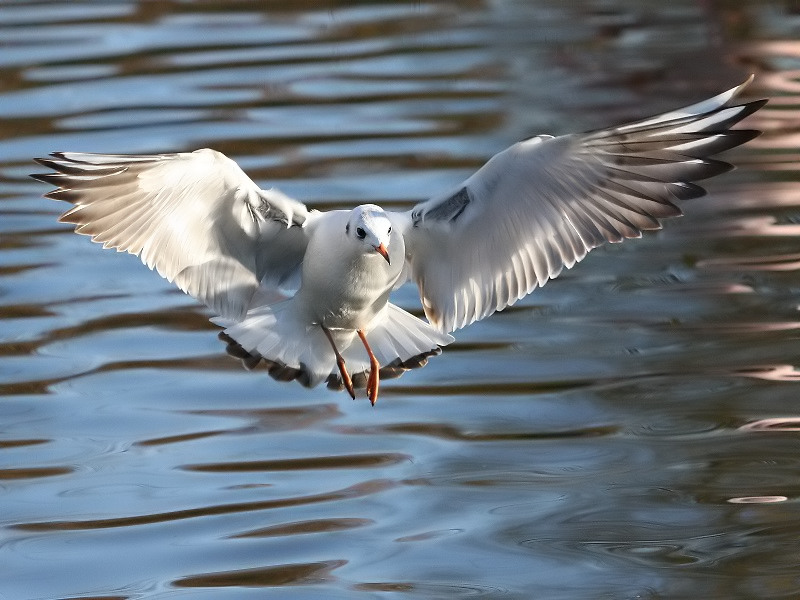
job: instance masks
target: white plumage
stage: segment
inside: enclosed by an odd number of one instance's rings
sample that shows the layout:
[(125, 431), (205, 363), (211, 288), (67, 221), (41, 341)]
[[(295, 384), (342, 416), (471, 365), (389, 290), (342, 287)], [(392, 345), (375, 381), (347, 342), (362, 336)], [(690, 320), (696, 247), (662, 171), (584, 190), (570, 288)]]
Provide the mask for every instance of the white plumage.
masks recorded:
[[(365, 385), (373, 403), (377, 397), (379, 368), (386, 377), (421, 364), (453, 339), (448, 333), (509, 306), (577, 262), (598, 245), (641, 236), (641, 231), (660, 228), (660, 219), (681, 214), (675, 202), (702, 195), (704, 190), (692, 182), (727, 171), (731, 166), (710, 157), (754, 138), (758, 131), (729, 129), (766, 102), (734, 103), (746, 83), (698, 104), (639, 122), (580, 135), (539, 136), (518, 143), (496, 155), (462, 184), (405, 212), (388, 212), (374, 205), (362, 205), (350, 211), (318, 212), (274, 189), (261, 190), (232, 160), (213, 150), (147, 156), (103, 155), (63, 152), (37, 161), (57, 172), (32, 176), (59, 187), (46, 196), (74, 204), (61, 218), (105, 246), (139, 255), (144, 263), (216, 312), (230, 351), (251, 366), (263, 358), (275, 379), (296, 379), (311, 387), (321, 382), (353, 388)], [(410, 277), (418, 286), (427, 323), (388, 303), (390, 293)]]

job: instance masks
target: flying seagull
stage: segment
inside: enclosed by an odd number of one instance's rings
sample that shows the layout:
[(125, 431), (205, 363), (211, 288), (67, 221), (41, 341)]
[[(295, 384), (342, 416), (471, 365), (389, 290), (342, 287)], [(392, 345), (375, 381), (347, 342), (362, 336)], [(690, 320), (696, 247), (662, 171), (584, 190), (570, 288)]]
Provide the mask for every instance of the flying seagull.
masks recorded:
[[(582, 134), (536, 136), (519, 142), (494, 156), (463, 183), (404, 212), (389, 211), (370, 203), (347, 210), (317, 211), (275, 189), (260, 189), (233, 160), (212, 149), (157, 155), (113, 155), (59, 152), (34, 160), (56, 172), (31, 176), (58, 188), (44, 196), (74, 204), (60, 219), (104, 246), (137, 255), (149, 267), (215, 312), (229, 351), (251, 368), (263, 360), (273, 378), (298, 381), (309, 388), (327, 380), (329, 387), (344, 387), (354, 399), (356, 388), (364, 387), (372, 405), (378, 397), (379, 379), (423, 364), (454, 339), (449, 333), (506, 308), (584, 258), (589, 251), (605, 242), (619, 242), (659, 228), (661, 219), (682, 214), (676, 203), (706, 193), (693, 182), (727, 172), (732, 166), (710, 157), (755, 138), (759, 131), (729, 128), (766, 104), (765, 100), (737, 103), (736, 98), (753, 77), (741, 85), (698, 104), (637, 122)], [(410, 279), (417, 283), (426, 322), (388, 302), (391, 292)]]

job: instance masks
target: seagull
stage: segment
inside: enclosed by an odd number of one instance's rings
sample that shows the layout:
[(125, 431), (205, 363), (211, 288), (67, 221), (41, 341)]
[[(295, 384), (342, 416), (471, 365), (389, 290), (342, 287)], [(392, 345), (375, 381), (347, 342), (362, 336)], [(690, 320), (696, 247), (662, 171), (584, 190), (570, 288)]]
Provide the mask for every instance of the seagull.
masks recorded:
[[(737, 103), (736, 99), (751, 80), (697, 104), (633, 123), (580, 134), (538, 135), (515, 144), (494, 156), (464, 182), (405, 211), (389, 211), (370, 203), (348, 210), (314, 211), (275, 188), (260, 189), (231, 158), (211, 149), (157, 155), (126, 155), (56, 152), (35, 161), (55, 172), (31, 176), (58, 188), (44, 196), (74, 205), (59, 218), (104, 247), (138, 255), (144, 264), (211, 309), (229, 351), (251, 369), (262, 360), (275, 380), (296, 380), (308, 388), (327, 381), (329, 387), (346, 389), (355, 400), (357, 388), (364, 388), (372, 405), (377, 401), (381, 376), (394, 376), (425, 363), (454, 339), (450, 333), (510, 306), (578, 262), (600, 244), (641, 237), (643, 231), (659, 229), (663, 219), (682, 214), (676, 203), (704, 195), (705, 190), (693, 182), (723, 173), (734, 167), (711, 157), (755, 138), (760, 131), (729, 128), (764, 106), (766, 100)], [(389, 302), (391, 293), (410, 279), (417, 284), (426, 321)]]

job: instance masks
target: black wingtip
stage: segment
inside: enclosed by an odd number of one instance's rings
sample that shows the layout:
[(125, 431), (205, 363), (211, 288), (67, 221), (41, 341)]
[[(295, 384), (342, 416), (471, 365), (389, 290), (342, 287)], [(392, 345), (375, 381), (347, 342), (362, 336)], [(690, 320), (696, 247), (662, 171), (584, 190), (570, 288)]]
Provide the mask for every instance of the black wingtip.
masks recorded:
[(763, 131), (754, 129), (735, 129), (729, 131), (729, 135), (735, 138), (735, 143), (733, 147), (742, 145), (762, 135)]
[(60, 170), (61, 166), (60, 162), (51, 157), (39, 157), (32, 159), (37, 163), (47, 168), (55, 170)]
[[(47, 168), (52, 169), (57, 171), (58, 169), (50, 158), (42, 157), (34, 157), (32, 160), (38, 164)], [(50, 184), (51, 182), (47, 180), (47, 177), (53, 175), (53, 173), (36, 173), (28, 175), (35, 180)]]
[(759, 110), (766, 105), (769, 101), (769, 99), (760, 99), (758, 100), (750, 101), (740, 105), (742, 107), (746, 109), (742, 113), (742, 119), (754, 113)]
[(59, 153), (53, 152), (47, 157), (34, 157), (32, 160), (36, 163), (46, 168), (51, 169), (58, 173), (39, 173), (29, 174), (30, 177), (38, 181), (52, 185), (60, 185), (50, 179), (58, 174), (62, 171), (61, 164), (55, 160), (53, 160), (53, 157), (58, 158)]
[(683, 181), (679, 182), (673, 182), (670, 187), (671, 194), (674, 194), (677, 200), (682, 201), (697, 199), (707, 195), (707, 190), (699, 185), (690, 182)]
[(35, 174), (32, 174), (29, 176), (37, 180), (57, 187), (61, 187), (64, 182), (66, 176), (61, 173), (39, 173)]
[(52, 173), (35, 173), (33, 174), (29, 174), (29, 177), (33, 178), (35, 180), (45, 183), (51, 184), (50, 180), (49, 182), (47, 178), (53, 175)]
[(735, 168), (733, 164), (720, 160), (708, 158), (702, 160), (703, 166), (702, 170), (691, 178), (692, 180), (697, 181), (712, 178), (731, 171)]
[(725, 105), (712, 112), (711, 114), (734, 108), (740, 109), (734, 115), (724, 120), (714, 124), (714, 127), (705, 131), (705, 133), (719, 133), (726, 132), (733, 133), (741, 130), (731, 130), (730, 128), (755, 113), (768, 103), (768, 99), (761, 99), (739, 104), (731, 104)]

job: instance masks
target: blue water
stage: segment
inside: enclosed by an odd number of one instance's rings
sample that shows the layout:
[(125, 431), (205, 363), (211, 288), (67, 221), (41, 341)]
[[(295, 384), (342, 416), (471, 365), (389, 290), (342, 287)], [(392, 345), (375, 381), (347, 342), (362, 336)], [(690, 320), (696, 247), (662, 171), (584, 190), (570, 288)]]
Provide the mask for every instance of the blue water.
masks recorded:
[[(419, 2), (6, 2), (0, 6), (0, 599), (545, 598), (799, 598), (800, 405), (799, 243), (800, 13), (782, 2), (466, 0)], [(58, 150), (139, 153), (215, 148), (235, 158), (260, 185), (279, 188), (318, 209), (372, 202), (399, 208), (452, 187), (499, 150), (528, 135), (583, 130), (614, 124), (690, 103), (738, 84), (751, 72), (757, 76), (749, 95), (773, 100), (747, 124), (767, 133), (729, 157), (740, 169), (708, 183), (709, 196), (684, 205), (686, 216), (644, 239), (602, 249), (511, 309), (456, 333), (457, 341), (425, 368), (383, 384), (377, 406), (329, 391), (273, 382), (264, 372), (247, 372), (226, 355), (207, 311), (128, 255), (103, 250), (56, 221), (64, 206), (41, 197), (49, 188), (26, 177), (39, 168), (30, 159)], [(397, 304), (418, 311), (417, 291), (409, 285), (398, 291)]]

